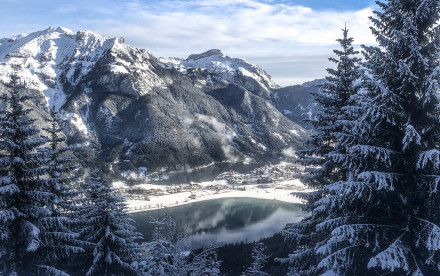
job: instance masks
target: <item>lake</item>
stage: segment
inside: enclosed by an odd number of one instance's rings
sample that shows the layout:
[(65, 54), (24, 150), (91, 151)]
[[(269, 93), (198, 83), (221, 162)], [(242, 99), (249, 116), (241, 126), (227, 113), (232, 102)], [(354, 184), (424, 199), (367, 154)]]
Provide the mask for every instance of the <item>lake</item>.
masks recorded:
[(218, 245), (235, 242), (246, 241), (254, 241), (265, 237), (269, 237), (278, 232), (288, 223), (300, 221), (305, 215), (301, 208), (291, 203), (287, 203), (279, 201), (248, 198), (223, 198), (198, 202), (165, 209), (141, 212), (132, 214), (136, 227), (144, 236), (146, 240), (151, 240), (151, 237), (154, 225), (150, 223), (152, 217), (156, 218), (164, 216), (164, 213), (168, 213), (181, 223), (186, 230), (189, 237), (189, 249), (194, 249), (209, 245), (215, 240)]

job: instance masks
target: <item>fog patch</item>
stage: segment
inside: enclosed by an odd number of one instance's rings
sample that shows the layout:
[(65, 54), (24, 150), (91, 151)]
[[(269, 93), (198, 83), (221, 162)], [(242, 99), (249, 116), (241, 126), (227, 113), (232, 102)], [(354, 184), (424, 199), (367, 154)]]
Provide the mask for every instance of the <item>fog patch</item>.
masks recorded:
[(196, 117), (202, 122), (212, 127), (213, 130), (220, 136), (222, 145), (220, 145), (227, 159), (234, 162), (238, 161), (240, 159), (234, 155), (234, 148), (230, 145), (234, 143), (233, 140), (236, 135), (236, 133), (228, 128), (224, 123), (220, 122), (214, 117), (201, 114), (196, 114)]
[(287, 148), (286, 148), (282, 150), (282, 155), (286, 157), (297, 157), (295, 150), (291, 147)]

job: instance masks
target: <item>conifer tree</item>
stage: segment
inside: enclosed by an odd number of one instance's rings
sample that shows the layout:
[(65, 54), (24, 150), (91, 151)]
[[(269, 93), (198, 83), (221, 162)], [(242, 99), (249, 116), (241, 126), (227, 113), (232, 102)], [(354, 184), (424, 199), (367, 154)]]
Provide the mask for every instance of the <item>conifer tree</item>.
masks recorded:
[(151, 218), (150, 223), (154, 224), (153, 240), (142, 244), (145, 258), (136, 266), (142, 271), (142, 275), (149, 276), (186, 276), (219, 275), (220, 271), (220, 263), (217, 258), (215, 246), (210, 246), (202, 250), (197, 254), (186, 255), (181, 253), (187, 251), (188, 237), (184, 229), (180, 227), (171, 215), (166, 215), (162, 218)]
[(301, 180), (309, 187), (315, 191), (310, 193), (297, 193), (296, 195), (305, 200), (304, 211), (311, 212), (311, 216), (298, 223), (288, 226), (284, 232), (287, 236), (294, 238), (298, 244), (299, 251), (291, 256), (291, 261), (296, 268), (296, 273), (302, 273), (308, 275), (315, 273), (319, 257), (315, 252), (315, 247), (325, 241), (325, 236), (330, 234), (315, 230), (317, 225), (327, 218), (327, 213), (315, 210), (315, 204), (326, 195), (325, 187), (333, 183), (346, 180), (348, 176), (348, 170), (340, 156), (346, 154), (346, 146), (352, 142), (343, 125), (353, 117), (344, 109), (351, 104), (351, 97), (356, 94), (359, 87), (360, 78), (359, 67), (360, 59), (356, 55), (360, 53), (354, 50), (352, 44), (354, 39), (348, 36), (348, 31), (346, 27), (342, 30), (343, 36), (337, 40), (341, 48), (333, 50), (335, 56), (328, 59), (336, 64), (335, 69), (331, 68), (327, 69), (329, 76), (325, 77), (327, 82), (320, 86), (319, 91), (313, 94), (315, 100), (318, 104), (319, 112), (315, 121), (307, 121), (315, 127), (315, 132), (307, 143), (309, 148), (299, 153), (299, 163), (306, 166), (306, 170)]
[(141, 238), (141, 234), (136, 231), (135, 227), (131, 224), (132, 220), (126, 210), (126, 205), (123, 200), (110, 185), (110, 183), (99, 175), (99, 171), (95, 171), (83, 187), (85, 194), (84, 205), (79, 213), (82, 220), (82, 227), (81, 236), (84, 241), (91, 244), (91, 246), (86, 247), (86, 253), (84, 257), (86, 264), (83, 270), (88, 275), (136, 275), (137, 271), (133, 268), (132, 264), (139, 261), (141, 252), (140, 247), (135, 241)]
[(45, 231), (42, 234), (43, 246), (38, 249), (43, 263), (50, 264), (57, 264), (58, 267), (62, 266), (66, 267), (67, 263), (72, 260), (75, 255), (83, 251), (82, 247), (84, 244), (78, 240), (79, 236), (74, 230), (77, 219), (75, 197), (77, 193), (74, 189), (74, 184), (76, 180), (76, 172), (78, 168), (76, 160), (70, 151), (72, 149), (65, 144), (66, 140), (58, 121), (58, 114), (53, 107), (50, 113), (49, 127), (44, 129), (48, 134), (48, 137), (43, 137), (47, 145), (40, 150), (42, 159), (47, 176), (43, 180), (43, 185), (52, 198), (47, 206), (51, 214), (40, 222)]
[(51, 197), (40, 179), (45, 172), (43, 167), (41, 155), (37, 150), (45, 141), (39, 137), (39, 130), (34, 126), (35, 119), (29, 119), (30, 109), (25, 108), (25, 102), (30, 99), (24, 86), (19, 82), (19, 78), (12, 74), (9, 93), (2, 94), (0, 99), (6, 104), (6, 108), (0, 112), (0, 248), (0, 272), (5, 275), (15, 274), (24, 275), (64, 274), (50, 265), (45, 265), (40, 262), (38, 251), (46, 242), (40, 238), (45, 234), (41, 222), (51, 215), (51, 211), (47, 207), (51, 202)]
[(306, 174), (301, 178), (308, 186), (317, 189), (324, 187), (329, 184), (345, 178), (346, 174), (343, 167), (330, 156), (344, 151), (345, 147), (338, 142), (338, 136), (342, 134), (343, 128), (343, 121), (349, 119), (347, 114), (343, 108), (349, 105), (350, 97), (355, 94), (359, 87), (357, 84), (360, 79), (359, 68), (360, 59), (356, 55), (360, 53), (354, 50), (352, 44), (354, 39), (348, 36), (348, 30), (346, 27), (342, 29), (343, 37), (336, 40), (342, 48), (333, 50), (336, 57), (330, 57), (329, 60), (335, 64), (336, 68), (327, 68), (328, 75), (325, 83), (319, 86), (319, 91), (312, 94), (314, 99), (318, 105), (317, 119), (306, 121), (314, 126), (314, 133), (311, 139), (306, 142), (309, 147), (305, 150), (299, 152), (300, 156), (299, 163), (306, 166)]
[[(177, 275), (180, 267), (181, 271), (183, 267), (183, 262), (174, 260), (172, 252), (174, 247), (172, 242), (165, 237), (164, 230), (170, 223), (172, 219), (168, 216), (161, 218), (151, 218), (150, 223), (154, 225), (153, 240), (143, 244), (146, 259), (139, 263), (139, 267), (145, 276), (151, 276), (155, 275), (160, 276), (173, 275)], [(181, 254), (180, 257), (184, 257)]]
[(252, 251), (252, 258), (253, 260), (250, 266), (247, 268), (245, 273), (243, 273), (243, 276), (267, 276), (270, 275), (262, 271), (263, 268), (267, 261), (269, 257), (263, 253), (265, 248), (263, 243), (262, 242), (258, 242), (257, 244), (256, 242)]
[(315, 227), (321, 233), (331, 233), (323, 238), (324, 242), (314, 247), (314, 253), (320, 255), (320, 261), (315, 268), (317, 273), (344, 275), (384, 274), (399, 275), (440, 275), (440, 219), (438, 209), (440, 201), (438, 186), (440, 179), (440, 118), (439, 79), (440, 65), (439, 58), (440, 36), (440, 2), (435, 0), (389, 0), (377, 2), (379, 8), (371, 19), (373, 24), (372, 31), (379, 43), (378, 47), (364, 47), (365, 59), (362, 90), (352, 98), (355, 104), (347, 109), (354, 119), (346, 122), (344, 127), (352, 137), (351, 144), (347, 145), (345, 154), (338, 157), (352, 174), (345, 180), (328, 185), (322, 189), (324, 197), (315, 203), (313, 213), (324, 213), (327, 218)]

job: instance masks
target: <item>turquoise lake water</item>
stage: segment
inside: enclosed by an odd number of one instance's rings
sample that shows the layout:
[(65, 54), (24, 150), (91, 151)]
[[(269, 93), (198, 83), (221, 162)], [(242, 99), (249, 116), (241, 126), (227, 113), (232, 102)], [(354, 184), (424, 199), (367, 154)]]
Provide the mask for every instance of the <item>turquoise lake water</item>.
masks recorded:
[(154, 218), (158, 218), (163, 217), (165, 213), (172, 215), (182, 226), (188, 235), (188, 249), (194, 249), (209, 245), (214, 241), (219, 245), (235, 242), (246, 241), (254, 241), (265, 237), (269, 237), (278, 232), (288, 223), (296, 222), (300, 220), (304, 217), (304, 213), (299, 206), (279, 201), (248, 198), (225, 198), (221, 199), (208, 200), (175, 207), (159, 210), (140, 212), (132, 214), (135, 221), (135, 225), (139, 232), (143, 234), (146, 240), (150, 240), (154, 226), (150, 221)]

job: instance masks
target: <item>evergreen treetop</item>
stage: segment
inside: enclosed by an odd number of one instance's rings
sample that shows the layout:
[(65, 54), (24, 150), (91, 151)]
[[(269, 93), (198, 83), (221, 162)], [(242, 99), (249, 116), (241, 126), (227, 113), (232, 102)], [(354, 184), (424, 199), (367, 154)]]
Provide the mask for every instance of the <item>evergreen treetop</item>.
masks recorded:
[(345, 180), (348, 176), (348, 170), (345, 165), (346, 145), (351, 142), (351, 137), (344, 128), (345, 123), (351, 120), (351, 115), (346, 111), (346, 107), (351, 104), (351, 97), (357, 93), (360, 81), (359, 64), (360, 60), (357, 56), (358, 52), (352, 47), (353, 39), (348, 36), (348, 28), (342, 29), (343, 37), (337, 40), (341, 47), (333, 51), (335, 56), (328, 59), (336, 64), (335, 69), (327, 69), (329, 74), (326, 78), (326, 83), (320, 86), (320, 90), (312, 95), (318, 104), (318, 114), (316, 120), (310, 122), (315, 128), (315, 132), (307, 143), (309, 148), (299, 153), (299, 163), (306, 166), (305, 173), (302, 177), (302, 181), (314, 191), (310, 193), (295, 193), (306, 201), (304, 207), (305, 211), (311, 212), (311, 216), (296, 224), (289, 225), (284, 231), (285, 235), (294, 238), (298, 243), (299, 251), (290, 256), (290, 261), (296, 268), (296, 273), (302, 273), (306, 276), (317, 272), (316, 267), (319, 261), (319, 255), (315, 251), (316, 247), (325, 243), (329, 232), (318, 230), (317, 225), (327, 219), (328, 214), (323, 210), (315, 209), (317, 203), (326, 198), (328, 194), (325, 190), (326, 185)]

